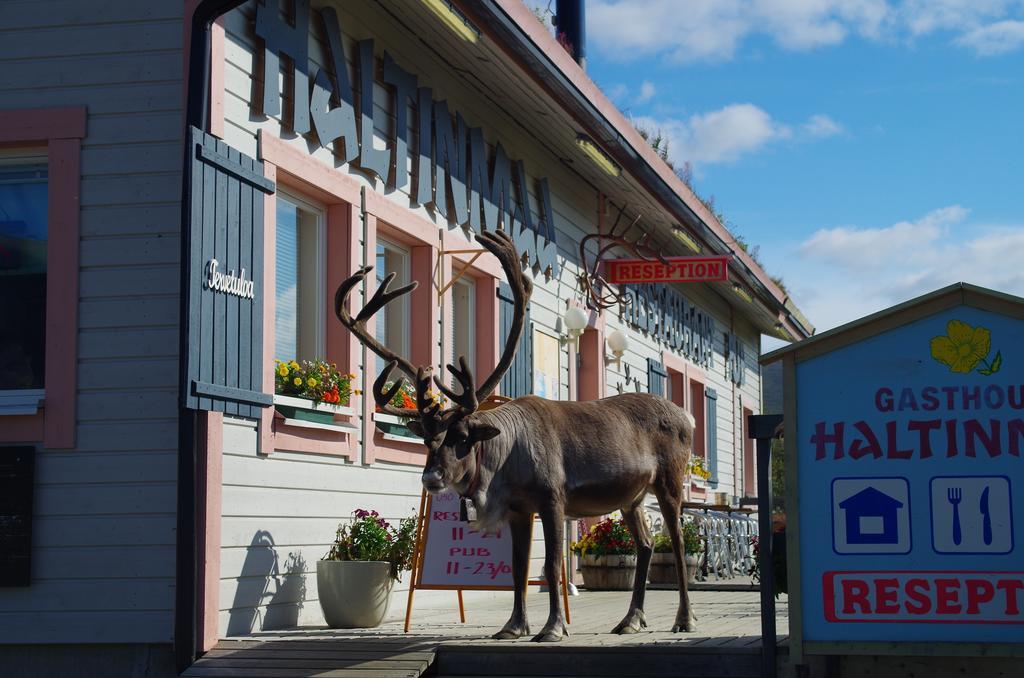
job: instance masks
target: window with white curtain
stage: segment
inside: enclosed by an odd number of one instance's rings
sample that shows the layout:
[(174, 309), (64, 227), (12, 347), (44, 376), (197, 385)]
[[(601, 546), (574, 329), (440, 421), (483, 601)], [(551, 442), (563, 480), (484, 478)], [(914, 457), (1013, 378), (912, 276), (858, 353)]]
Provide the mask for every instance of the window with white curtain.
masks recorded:
[[(388, 348), (402, 357), (409, 358), (410, 334), (411, 330), (409, 297), (406, 293), (388, 304), (374, 316), (376, 338)], [(408, 250), (399, 245), (383, 239), (378, 239), (377, 246), (375, 271), (378, 286), (382, 285), (385, 277), (393, 272), (397, 275), (391, 285), (391, 289), (395, 289), (410, 282), (410, 256)], [(378, 372), (384, 369), (384, 360), (377, 357)]]
[(475, 284), (471, 278), (463, 277), (451, 286), (452, 310), (452, 322), (450, 335), (452, 339), (452, 361), (457, 367), (459, 356), (465, 356), (468, 366), (475, 371), (476, 367), (476, 355)]
[(297, 360), (314, 359), (323, 356), (324, 315), (323, 211), (297, 198), (279, 193), (277, 199), (276, 223), (275, 357), (280, 360)]

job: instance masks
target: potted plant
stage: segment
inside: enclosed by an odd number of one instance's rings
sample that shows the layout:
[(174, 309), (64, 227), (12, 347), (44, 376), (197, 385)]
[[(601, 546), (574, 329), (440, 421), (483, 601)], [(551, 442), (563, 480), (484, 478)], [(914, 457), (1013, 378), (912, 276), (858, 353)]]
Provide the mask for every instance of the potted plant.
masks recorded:
[(585, 587), (594, 590), (628, 590), (632, 588), (637, 564), (636, 545), (624, 522), (619, 518), (606, 518), (595, 525), (578, 541), (572, 545), (572, 550), (581, 556), (581, 568)]
[[(374, 416), (375, 426), (383, 433), (402, 439), (408, 438), (412, 442), (421, 443), (422, 439), (412, 432), (407, 426), (409, 419), (382, 412), (380, 406), (376, 406)], [(417, 410), (415, 386), (407, 382), (403, 382), (402, 387), (398, 389), (389, 402), (392, 407)], [(445, 401), (434, 391), (429, 391), (428, 394), (433, 401), (443, 406)], [(393, 387), (394, 382), (387, 382), (382, 389), (386, 392)]]
[(335, 540), (327, 554), (317, 564), (317, 580), (320, 605), (329, 628), (367, 628), (379, 626), (388, 610), (393, 583), (400, 578), (401, 571), (410, 568), (415, 544), (415, 518), (403, 518), (397, 527), (392, 526), (375, 511), (356, 509), (350, 524), (339, 525)]
[(703, 456), (691, 455), (687, 469), (692, 483), (698, 487), (705, 488), (712, 475), (706, 466), (706, 461)]
[[(675, 569), (675, 560), (670, 537), (666, 534), (657, 534), (653, 541), (654, 551), (649, 572), (649, 581), (653, 584), (677, 585), (677, 577)], [(682, 533), (687, 576), (687, 581), (692, 583), (695, 578), (699, 563), (699, 554), (702, 548), (702, 544), (697, 523), (683, 520)]]
[(353, 374), (341, 374), (335, 364), (318, 359), (310, 361), (275, 361), (275, 408), (286, 418), (324, 424), (332, 423), (336, 414), (352, 414), (348, 407), (352, 394), (360, 391), (352, 389)]

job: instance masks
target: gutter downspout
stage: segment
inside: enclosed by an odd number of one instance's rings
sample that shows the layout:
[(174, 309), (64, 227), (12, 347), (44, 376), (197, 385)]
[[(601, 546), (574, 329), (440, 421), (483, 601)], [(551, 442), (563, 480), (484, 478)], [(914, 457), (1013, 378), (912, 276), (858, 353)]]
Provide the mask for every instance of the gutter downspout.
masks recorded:
[(586, 70), (586, 37), (585, 14), (585, 0), (556, 0), (556, 24), (558, 36), (564, 35), (567, 42), (572, 49), (571, 55), (582, 69)]
[(201, 0), (192, 13), (189, 41), (183, 148), (181, 219), (181, 272), (179, 292), (179, 390), (175, 602), (173, 637), (173, 650), (178, 673), (182, 672), (195, 661), (197, 646), (197, 597), (196, 576), (198, 571), (197, 552), (197, 478), (199, 473), (196, 435), (199, 412), (184, 407), (187, 385), (187, 364), (189, 328), (188, 299), (191, 274), (191, 226), (189, 208), (191, 201), (191, 167), (194, 156), (189, 129), (192, 125), (205, 131), (209, 121), (210, 53), (210, 28), (218, 17), (240, 5), (245, 0)]

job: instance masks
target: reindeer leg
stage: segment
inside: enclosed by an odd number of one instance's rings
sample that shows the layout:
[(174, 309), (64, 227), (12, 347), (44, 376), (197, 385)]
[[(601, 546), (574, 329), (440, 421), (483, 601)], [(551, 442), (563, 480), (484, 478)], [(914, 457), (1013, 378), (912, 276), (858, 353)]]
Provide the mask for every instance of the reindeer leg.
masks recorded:
[(623, 510), (623, 519), (637, 546), (638, 561), (634, 581), (633, 593), (629, 609), (626, 615), (611, 632), (618, 634), (628, 634), (637, 633), (647, 625), (643, 608), (646, 589), (646, 581), (650, 562), (653, 551), (650, 530), (645, 520), (639, 502), (632, 507)]
[(549, 591), (550, 610), (548, 619), (541, 632), (531, 639), (536, 642), (559, 642), (568, 632), (566, 627), (560, 587), (561, 566), (563, 555), (564, 521), (565, 521), (564, 510), (561, 506), (550, 506), (540, 512), (545, 540), (545, 557), (544, 572)]
[(688, 581), (685, 562), (685, 551), (682, 540), (680, 519), (682, 494), (681, 480), (676, 478), (663, 478), (659, 477), (655, 490), (662, 513), (665, 525), (671, 539), (675, 558), (680, 600), (672, 632), (686, 631), (691, 632), (696, 629), (696, 617), (692, 611), (688, 595)]
[(529, 548), (532, 537), (532, 514), (523, 514), (515, 513), (510, 515), (509, 522), (512, 537), (513, 551), (514, 608), (510, 618), (503, 628), (491, 637), (499, 640), (519, 638), (530, 632), (525, 605), (529, 563)]

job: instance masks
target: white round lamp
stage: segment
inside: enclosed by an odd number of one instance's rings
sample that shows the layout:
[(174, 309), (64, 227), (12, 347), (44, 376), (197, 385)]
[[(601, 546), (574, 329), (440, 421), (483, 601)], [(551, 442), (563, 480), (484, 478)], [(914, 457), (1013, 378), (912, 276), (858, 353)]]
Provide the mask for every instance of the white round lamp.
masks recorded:
[(614, 356), (614, 358), (611, 362), (619, 363), (621, 358), (629, 347), (629, 340), (626, 334), (620, 330), (615, 330), (608, 335), (606, 340), (609, 348)]
[(574, 306), (568, 307), (563, 316), (563, 322), (567, 332), (568, 340), (572, 342), (574, 347), (577, 345), (578, 339), (588, 325), (588, 318), (585, 312), (581, 309)]

